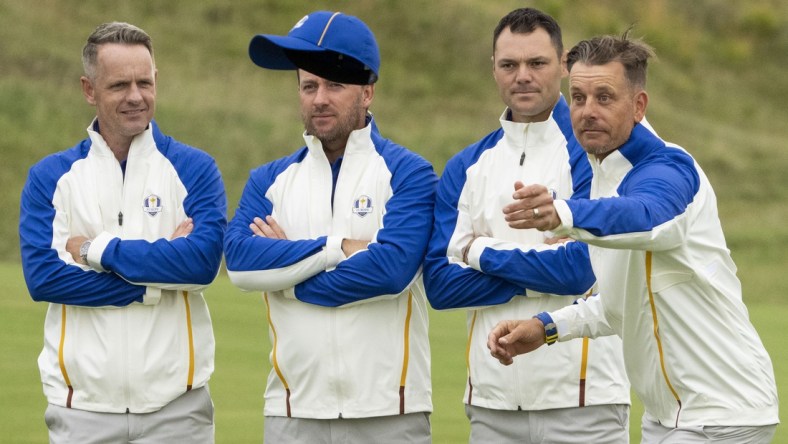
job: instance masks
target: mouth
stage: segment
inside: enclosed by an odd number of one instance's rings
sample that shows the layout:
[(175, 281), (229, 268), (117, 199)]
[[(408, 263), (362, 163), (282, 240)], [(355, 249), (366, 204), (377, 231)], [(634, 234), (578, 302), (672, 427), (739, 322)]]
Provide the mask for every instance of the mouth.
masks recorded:
[(536, 94), (540, 92), (537, 90), (515, 90), (511, 92), (513, 95), (517, 95)]
[(586, 134), (590, 133), (591, 134), (600, 134), (605, 132), (601, 129), (595, 128), (582, 128), (581, 131), (582, 133)]
[(318, 115), (314, 115), (310, 118), (315, 121), (322, 121), (333, 118), (333, 115), (331, 114), (316, 114)]

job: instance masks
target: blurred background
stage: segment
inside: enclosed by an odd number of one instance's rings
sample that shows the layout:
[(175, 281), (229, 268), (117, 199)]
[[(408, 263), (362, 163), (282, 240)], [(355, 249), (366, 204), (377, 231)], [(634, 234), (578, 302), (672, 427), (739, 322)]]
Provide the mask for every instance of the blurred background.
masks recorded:
[[(29, 167), (47, 154), (71, 147), (84, 137), (94, 112), (80, 94), (81, 50), (88, 34), (100, 23), (113, 20), (128, 21), (146, 30), (153, 38), (158, 74), (157, 121), (165, 133), (214, 155), (226, 183), (231, 218), (250, 169), (288, 153), (303, 145), (294, 72), (261, 70), (247, 56), (248, 40), (257, 33), (285, 34), (306, 13), (318, 9), (337, 10), (361, 17), (375, 32), (382, 54), (381, 74), (372, 108), (382, 134), (425, 156), (440, 174), (449, 156), (496, 128), (503, 108), (491, 72), (492, 31), (500, 18), (514, 8), (532, 6), (552, 14), (561, 24), (567, 49), (581, 39), (604, 33), (619, 34), (634, 24), (633, 34), (655, 47), (658, 58), (649, 65), (649, 120), (662, 137), (687, 149), (702, 165), (717, 192), (722, 222), (745, 289), (745, 302), (766, 315), (788, 312), (788, 284), (780, 276), (788, 270), (785, 248), (788, 244), (788, 145), (788, 2), (777, 0), (649, 0), (543, 1), (417, 0), (310, 1), (296, 0), (142, 0), (117, 2), (93, 0), (0, 0), (0, 190), (0, 261), (7, 286), (0, 289), (5, 318), (27, 319), (21, 313), (34, 306), (29, 323), (17, 324), (25, 333), (10, 333), (0, 345), (8, 347), (29, 341), (33, 360), (40, 347), (44, 304), (32, 304), (22, 283), (18, 245), (19, 196)], [(258, 354), (252, 362), (237, 362), (258, 374), (265, 361), (261, 344), (251, 344)], [(765, 337), (782, 382), (781, 362), (788, 360), (782, 350), (773, 350)], [(32, 412), (43, 412), (40, 384), (30, 389), (37, 403)], [(251, 324), (265, 337), (262, 313), (257, 312)], [(461, 319), (454, 334), (461, 345), (464, 333)], [(459, 395), (455, 388), (451, 405), (459, 411)], [(770, 319), (756, 326), (776, 327)], [(435, 414), (433, 428), (443, 427)], [(14, 371), (7, 362), (0, 372)]]

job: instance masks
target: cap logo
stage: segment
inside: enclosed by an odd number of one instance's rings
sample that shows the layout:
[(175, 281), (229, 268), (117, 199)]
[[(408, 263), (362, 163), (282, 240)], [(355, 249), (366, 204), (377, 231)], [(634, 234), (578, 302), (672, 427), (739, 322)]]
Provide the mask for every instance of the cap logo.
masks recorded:
[(307, 20), (309, 16), (307, 15), (306, 15), (296, 23), (291, 30), (291, 31), (295, 29), (300, 28)]
[(341, 14), (341, 12), (335, 12), (329, 19), (318, 42), (317, 41), (317, 46), (322, 46), (322, 42), (332, 22), (336, 16)]

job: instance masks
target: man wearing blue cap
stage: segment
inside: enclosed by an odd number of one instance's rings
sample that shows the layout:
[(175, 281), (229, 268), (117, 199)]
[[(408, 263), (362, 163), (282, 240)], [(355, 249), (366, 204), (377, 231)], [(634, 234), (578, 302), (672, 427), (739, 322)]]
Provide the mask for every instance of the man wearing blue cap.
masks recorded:
[(369, 111), (381, 63), (377, 43), (369, 28), (356, 17), (319, 10), (302, 18), (286, 36), (256, 35), (248, 48), (252, 61), (265, 69), (296, 70), (306, 145), (289, 156), (270, 162), (252, 171), (224, 242), (227, 266), (232, 282), (245, 291), (263, 291), (272, 346), (271, 365), (265, 396), (265, 442), (278, 443), (431, 443), (429, 415), (432, 410), (427, 306), (421, 279), (421, 265), (432, 224), (434, 190), (437, 178), (428, 161), (381, 136)]

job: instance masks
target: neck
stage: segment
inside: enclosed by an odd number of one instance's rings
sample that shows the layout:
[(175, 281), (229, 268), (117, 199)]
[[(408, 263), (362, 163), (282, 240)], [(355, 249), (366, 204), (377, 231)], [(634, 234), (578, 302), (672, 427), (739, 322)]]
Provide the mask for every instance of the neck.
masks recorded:
[(119, 138), (119, 140), (113, 140), (107, 138), (106, 136), (102, 135), (102, 136), (110, 149), (113, 153), (116, 158), (119, 162), (127, 159), (130, 148), (131, 143), (134, 138)]
[(323, 149), (324, 153), (330, 164), (333, 164), (336, 160), (344, 155), (345, 144), (338, 148), (334, 148), (323, 145)]

